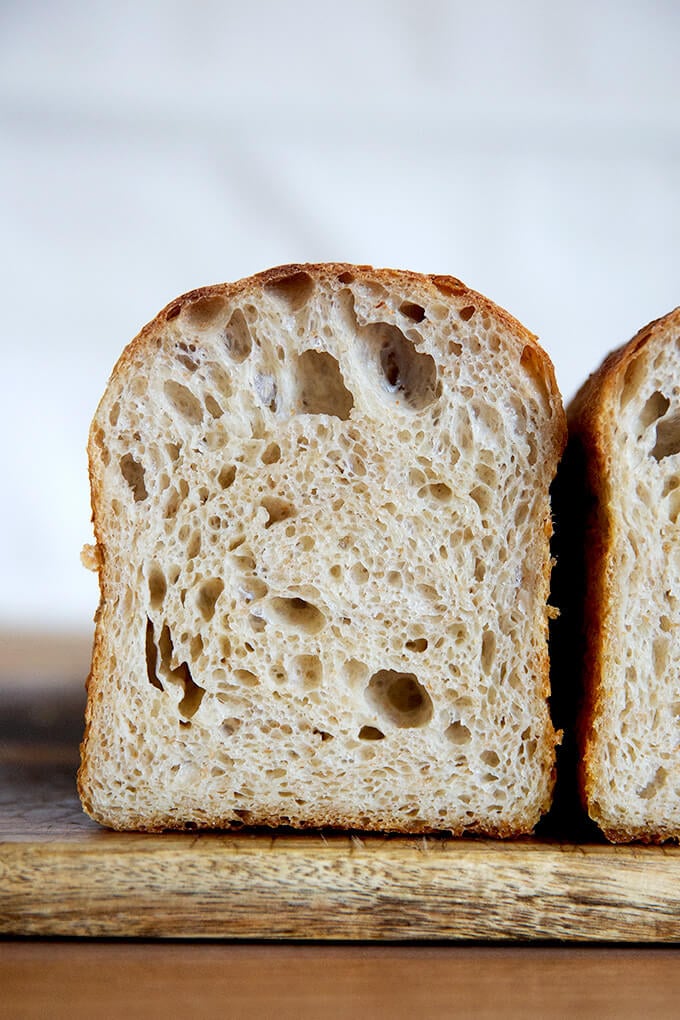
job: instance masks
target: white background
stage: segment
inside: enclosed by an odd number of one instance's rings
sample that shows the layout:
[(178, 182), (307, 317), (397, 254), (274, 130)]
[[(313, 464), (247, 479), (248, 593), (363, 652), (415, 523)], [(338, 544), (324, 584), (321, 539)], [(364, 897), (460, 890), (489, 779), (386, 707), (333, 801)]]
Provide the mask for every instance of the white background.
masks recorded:
[(457, 2), (221, 3), (206, 0), (126, 3), (4, 2), (0, 4), (0, 172), (2, 397), (0, 404), (2, 455), (0, 627), (88, 629), (97, 600), (96, 579), (79, 565), (79, 548), (91, 539), (85, 447), (88, 425), (113, 364), (124, 346), (160, 308), (180, 292), (292, 261), (353, 261), (455, 275), (504, 306), (541, 337), (567, 399), (610, 348), (680, 302), (680, 2)]

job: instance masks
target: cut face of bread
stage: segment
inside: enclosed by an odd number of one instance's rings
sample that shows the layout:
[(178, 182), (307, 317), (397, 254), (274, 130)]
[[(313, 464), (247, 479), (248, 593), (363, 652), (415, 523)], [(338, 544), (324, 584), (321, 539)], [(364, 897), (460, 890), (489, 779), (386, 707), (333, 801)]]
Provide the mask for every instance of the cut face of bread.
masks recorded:
[(587, 810), (611, 841), (680, 839), (680, 542), (678, 533), (680, 508), (680, 309), (646, 327), (625, 347), (611, 355), (578, 395), (570, 412), (571, 439), (584, 453), (594, 506), (587, 551), (588, 592), (585, 627), (588, 645), (585, 706), (582, 719), (583, 737), (582, 783)]
[(257, 824), (425, 831), (440, 829), (505, 835), (531, 830), (550, 802), (556, 737), (548, 713), (547, 605), (551, 522), (548, 490), (565, 440), (564, 414), (550, 363), (533, 336), (499, 308), (453, 279), (343, 265), (283, 267), (238, 283), (194, 291), (171, 304), (130, 344), (116, 367), (92, 425), (89, 453), (101, 591), (79, 785), (85, 809), (112, 827), (149, 829)]

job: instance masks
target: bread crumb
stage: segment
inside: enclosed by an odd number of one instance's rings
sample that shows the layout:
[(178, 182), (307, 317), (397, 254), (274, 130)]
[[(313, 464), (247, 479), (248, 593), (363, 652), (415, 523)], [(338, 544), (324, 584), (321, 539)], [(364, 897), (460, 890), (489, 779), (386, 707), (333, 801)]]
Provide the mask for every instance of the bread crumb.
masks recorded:
[(100, 570), (101, 562), (98, 544), (85, 544), (81, 550), (80, 557), (82, 565), (88, 570), (96, 573)]

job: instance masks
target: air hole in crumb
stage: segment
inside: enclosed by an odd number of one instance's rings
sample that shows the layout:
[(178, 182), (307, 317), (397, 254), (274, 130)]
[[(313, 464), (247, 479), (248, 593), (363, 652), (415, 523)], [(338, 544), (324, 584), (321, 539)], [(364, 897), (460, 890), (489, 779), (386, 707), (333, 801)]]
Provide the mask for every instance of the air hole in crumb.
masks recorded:
[(150, 604), (153, 609), (159, 609), (162, 605), (167, 589), (166, 579), (161, 569), (157, 565), (153, 565), (149, 571), (148, 584), (150, 600)]
[(489, 630), (485, 630), (482, 637), (481, 656), (481, 664), (483, 672), (488, 675), (491, 671), (495, 660), (496, 650), (496, 638), (494, 632)]
[(476, 311), (475, 305), (466, 306), (459, 310), (459, 315), (461, 319), (465, 321), (469, 321)]
[(366, 689), (366, 700), (387, 719), (399, 728), (412, 728), (425, 726), (431, 719), (433, 712), (432, 701), (427, 691), (413, 673), (403, 673), (391, 670), (380, 670), (372, 676)]
[(296, 512), (295, 506), (286, 500), (276, 497), (266, 497), (262, 500), (262, 504), (268, 515), (268, 519), (265, 525), (265, 530), (279, 522), (287, 520), (294, 516)]
[[(187, 662), (182, 662), (176, 668), (171, 667), (174, 654), (173, 642), (168, 626), (164, 624), (158, 643), (158, 651), (160, 658), (160, 670), (166, 680), (171, 683), (179, 683), (183, 690), (183, 696), (177, 707), (184, 723), (193, 716), (200, 706), (205, 692), (204, 688), (195, 683)], [(147, 643), (149, 639), (147, 631)]]
[(668, 777), (668, 773), (663, 767), (659, 767), (650, 782), (638, 792), (639, 799), (648, 800), (655, 796), (662, 788), (665, 784)]
[(462, 354), (462, 344), (456, 341), (450, 340), (448, 343), (448, 353), (456, 357)]
[(452, 490), (448, 484), (441, 482), (425, 484), (418, 492), (419, 498), (429, 498), (438, 502), (448, 502), (452, 496)]
[(355, 563), (350, 570), (350, 576), (355, 583), (359, 585), (365, 584), (368, 580), (370, 575), (368, 569), (361, 563)]
[(666, 414), (670, 405), (670, 401), (664, 394), (659, 391), (655, 391), (647, 400), (640, 414), (640, 423), (643, 429), (648, 427)]
[(164, 392), (173, 409), (189, 423), (195, 425), (199, 424), (203, 418), (203, 411), (200, 403), (187, 387), (173, 380), (167, 380), (164, 385)]
[[(176, 360), (186, 368), (191, 373), (195, 372), (198, 368), (198, 361), (191, 355), (189, 346), (185, 343), (179, 343), (178, 350), (181, 352), (176, 355)], [(195, 353), (196, 349), (194, 345), (191, 345), (191, 352)]]
[(332, 415), (347, 421), (354, 404), (352, 393), (346, 388), (338, 360), (328, 353), (311, 350), (305, 350), (297, 359), (297, 380), (299, 391), (299, 408), (303, 413)]
[(424, 638), (417, 638), (415, 639), (407, 640), (405, 644), (406, 650), (414, 652), (421, 653), (427, 650), (428, 646), (428, 640)]
[(154, 635), (154, 628), (151, 620), (147, 617), (146, 633), (145, 638), (145, 649), (147, 673), (147, 678), (150, 684), (157, 689), (163, 691), (163, 686), (158, 677), (157, 672), (157, 659), (158, 655)]
[(364, 663), (357, 659), (352, 658), (345, 663), (342, 669), (344, 679), (350, 687), (355, 687), (364, 681), (368, 673), (368, 666)]
[(445, 731), (445, 735), (450, 742), (458, 747), (469, 743), (471, 739), (471, 731), (461, 721), (454, 721)]
[(197, 606), (204, 619), (208, 621), (213, 617), (217, 600), (224, 590), (224, 584), (222, 580), (218, 578), (213, 578), (202, 583), (198, 589), (197, 602)]
[(359, 334), (377, 354), (381, 372), (388, 390), (413, 410), (422, 410), (433, 402), (438, 396), (437, 372), (434, 360), (430, 355), (418, 352), (412, 342), (397, 327), (387, 323), (372, 323), (360, 329)]
[(225, 465), (220, 470), (218, 477), (218, 483), (222, 489), (227, 489), (233, 484), (236, 474), (236, 467), (233, 465)]
[(208, 411), (214, 419), (219, 419), (224, 413), (222, 408), (212, 395), (208, 394), (205, 398), (205, 405)]
[(278, 462), (281, 457), (281, 450), (278, 444), (274, 442), (269, 444), (262, 453), (261, 457), (262, 463), (269, 465)]
[(234, 362), (241, 363), (246, 360), (252, 349), (252, 336), (244, 314), (238, 307), (232, 314), (224, 330), (224, 338), (227, 351)]
[(436, 368), (433, 358), (428, 354), (420, 354), (398, 327), (382, 321), (366, 326), (361, 332), (375, 346), (379, 346), (379, 358), (380, 368), (388, 389), (396, 395), (403, 397), (406, 404), (415, 410), (422, 410), (436, 399)]
[(416, 303), (405, 301), (400, 306), (399, 311), (406, 317), (417, 323), (421, 322), (425, 317), (425, 309), (420, 305)]
[(534, 346), (527, 344), (523, 349), (520, 361), (520, 367), (530, 379), (537, 394), (544, 411), (552, 416), (550, 396), (542, 355)]
[(314, 727), (313, 732), (314, 735), (320, 736), (322, 743), (333, 739), (333, 734)]
[(626, 369), (623, 380), (620, 397), (620, 405), (622, 409), (625, 408), (632, 398), (638, 394), (644, 379), (644, 363), (638, 356), (630, 363)]
[(186, 551), (187, 560), (195, 559), (200, 554), (202, 538), (201, 531), (197, 528), (191, 535), (187, 544)]
[(375, 741), (384, 739), (385, 735), (379, 728), (368, 725), (363, 725), (359, 731), (358, 736), (359, 740)]
[(348, 271), (344, 271), (337, 276), (338, 281), (346, 285), (353, 283), (355, 279), (354, 275)]
[(291, 679), (303, 690), (309, 690), (317, 688), (321, 683), (323, 672), (322, 662), (317, 655), (303, 654), (294, 656), (291, 661), (290, 668)]
[(135, 502), (143, 501), (149, 496), (145, 484), (145, 474), (143, 466), (133, 458), (131, 454), (125, 454), (120, 461), (120, 467), (121, 473), (131, 490), (134, 498)]
[(308, 634), (316, 634), (325, 626), (325, 615), (315, 606), (302, 598), (296, 597), (289, 598), (281, 597), (272, 598), (269, 604), (271, 622), (279, 623), (293, 630), (299, 630)]
[(166, 321), (170, 321), (175, 318), (179, 315), (182, 309), (182, 303), (176, 303), (169, 308), (166, 313), (165, 317)]
[(230, 717), (223, 720), (221, 724), (222, 735), (229, 736), (233, 735), (241, 726), (241, 720), (235, 717)]
[(225, 311), (225, 302), (222, 297), (213, 295), (199, 298), (196, 300), (188, 302), (184, 307), (184, 314), (191, 324), (200, 328), (204, 328), (216, 324), (216, 320), (223, 316)]
[(493, 751), (488, 750), (481, 753), (481, 759), (484, 763), (493, 768), (497, 767), (500, 763), (500, 759), (498, 754)]
[(234, 679), (243, 686), (251, 688), (259, 686), (259, 681), (256, 675), (252, 671), (245, 669), (235, 669), (233, 672)]
[(680, 414), (676, 414), (664, 420), (658, 422), (656, 429), (656, 443), (650, 454), (658, 461), (660, 461), (667, 457), (672, 456), (680, 452)]
[(492, 500), (492, 495), (489, 489), (486, 486), (480, 485), (475, 487), (470, 491), (470, 496), (478, 506), (482, 515), (486, 514), (490, 509)]
[(314, 289), (314, 283), (311, 277), (305, 271), (299, 271), (291, 274), (282, 276), (265, 284), (265, 289), (284, 304), (290, 312), (294, 312), (300, 310), (312, 296)]

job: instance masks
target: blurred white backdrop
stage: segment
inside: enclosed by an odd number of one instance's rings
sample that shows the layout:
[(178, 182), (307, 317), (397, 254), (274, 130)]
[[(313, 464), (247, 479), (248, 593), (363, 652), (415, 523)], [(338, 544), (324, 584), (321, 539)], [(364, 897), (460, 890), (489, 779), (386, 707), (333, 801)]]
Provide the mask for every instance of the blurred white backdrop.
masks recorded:
[(345, 4), (162, 0), (116, 3), (4, 1), (0, 6), (0, 189), (3, 391), (0, 403), (4, 488), (0, 509), (0, 626), (88, 629), (97, 600), (96, 578), (79, 565), (79, 548), (91, 539), (85, 444), (90, 419), (120, 350), (165, 303), (181, 292), (290, 261), (354, 261), (456, 275), (504, 306), (540, 336), (554, 363), (566, 399), (611, 348), (680, 302), (680, 3), (573, 0), (569, 3), (438, 0), (346, 0)]

